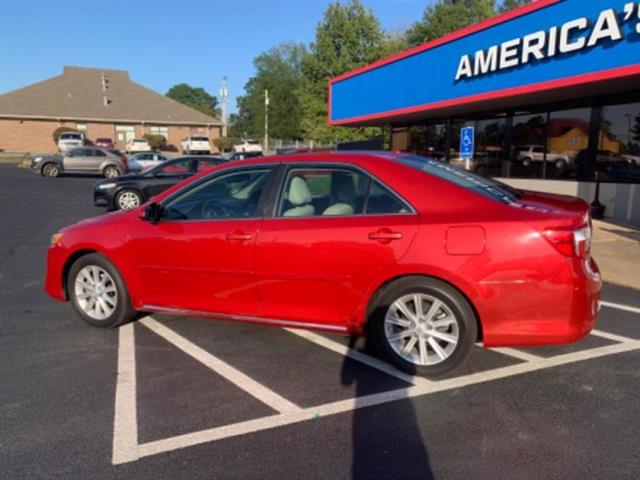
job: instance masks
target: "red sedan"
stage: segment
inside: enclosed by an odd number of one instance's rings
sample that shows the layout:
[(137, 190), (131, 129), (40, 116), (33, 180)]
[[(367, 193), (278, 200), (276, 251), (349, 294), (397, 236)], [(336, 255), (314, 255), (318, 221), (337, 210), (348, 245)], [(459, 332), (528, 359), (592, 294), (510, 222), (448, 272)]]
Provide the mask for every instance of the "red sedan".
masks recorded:
[(71, 301), (79, 316), (94, 326), (113, 327), (131, 320), (138, 311), (193, 316), (322, 330), (352, 335), (367, 335), (378, 352), (403, 370), (436, 376), (459, 366), (469, 355), (476, 340), (487, 346), (523, 346), (568, 343), (584, 337), (592, 329), (597, 315), (601, 281), (597, 266), (589, 254), (591, 230), (587, 203), (577, 198), (516, 190), (438, 161), (383, 152), (320, 153), (243, 160), (215, 167), (169, 189), (136, 210), (105, 215), (77, 223), (52, 236), (45, 289), (54, 299)]

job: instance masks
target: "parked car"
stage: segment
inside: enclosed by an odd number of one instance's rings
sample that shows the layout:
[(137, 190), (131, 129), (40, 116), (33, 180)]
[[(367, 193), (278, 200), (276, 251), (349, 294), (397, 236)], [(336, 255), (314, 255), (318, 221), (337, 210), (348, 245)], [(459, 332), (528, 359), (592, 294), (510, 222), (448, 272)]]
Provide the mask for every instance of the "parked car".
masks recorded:
[(247, 139), (235, 144), (233, 147), (233, 152), (262, 152), (263, 150), (262, 144), (260, 140)]
[(209, 154), (211, 150), (209, 139), (205, 136), (189, 136), (182, 140), (181, 145), (181, 149), (183, 154), (195, 154), (193, 153)]
[[(636, 183), (640, 182), (640, 164), (632, 157), (623, 155), (607, 150), (597, 150), (596, 155), (595, 172), (599, 181), (606, 182), (623, 182)], [(587, 150), (581, 150), (576, 154), (575, 161), (576, 173), (579, 178), (588, 178), (590, 170), (587, 155)]]
[(126, 153), (147, 152), (152, 150), (148, 142), (143, 138), (135, 138), (127, 142), (125, 149)]
[(46, 290), (56, 300), (70, 301), (82, 320), (99, 327), (111, 327), (130, 321), (139, 312), (194, 316), (318, 330), (351, 335), (369, 335), (372, 347), (398, 367), (413, 373), (439, 377), (465, 362), (478, 340), (488, 347), (538, 345), (573, 342), (587, 335), (595, 323), (602, 281), (589, 251), (591, 234), (588, 204), (574, 197), (518, 191), (439, 161), (387, 152), (323, 152), (251, 159), (222, 164), (164, 191), (148, 203), (127, 213), (95, 217), (66, 228), (53, 235), (47, 261)]
[[(535, 162), (543, 162), (545, 153), (545, 148), (541, 145), (524, 145), (516, 148), (516, 161), (521, 163), (525, 167), (530, 165)], [(570, 162), (570, 157), (566, 153), (562, 153), (547, 151), (546, 156), (546, 160), (547, 164), (553, 164), (557, 170), (563, 170)]]
[[(480, 151), (476, 152), (473, 157), (469, 159), (469, 170), (477, 173), (480, 175), (485, 175), (500, 172), (502, 163), (502, 152), (499, 150), (495, 150)], [(457, 154), (451, 158), (450, 163), (452, 165), (460, 168), (465, 169), (466, 165), (466, 160), (458, 155)]]
[(255, 151), (257, 152), (233, 152), (226, 155), (223, 158), (228, 161), (243, 160), (249, 158), (259, 157), (263, 155), (264, 154), (260, 151), (261, 152)]
[(74, 148), (79, 147), (84, 145), (84, 135), (79, 132), (64, 132), (60, 134), (58, 141), (58, 148), (60, 152), (65, 153), (70, 150)]
[(129, 156), (128, 163), (129, 171), (133, 172), (137, 171), (141, 171), (149, 168), (154, 167), (167, 160), (168, 158), (162, 155), (157, 152), (142, 152)]
[(210, 168), (223, 162), (223, 158), (217, 157), (200, 156), (196, 157), (181, 157), (157, 163), (155, 167), (142, 172), (132, 173), (112, 179), (107, 179), (94, 183), (93, 192), (94, 206), (106, 206), (108, 210), (130, 210), (141, 205), (153, 196), (205, 169)]
[(114, 149), (115, 147), (113, 140), (109, 138), (103, 138), (97, 138), (95, 142), (95, 145), (99, 147)]
[(107, 178), (112, 178), (125, 173), (128, 171), (127, 162), (127, 157), (117, 150), (113, 149), (90, 147), (79, 147), (71, 150), (63, 154), (59, 154), (40, 156), (35, 157), (31, 162), (31, 168), (38, 173), (44, 176), (51, 177), (56, 177), (65, 173), (87, 173), (100, 174)]

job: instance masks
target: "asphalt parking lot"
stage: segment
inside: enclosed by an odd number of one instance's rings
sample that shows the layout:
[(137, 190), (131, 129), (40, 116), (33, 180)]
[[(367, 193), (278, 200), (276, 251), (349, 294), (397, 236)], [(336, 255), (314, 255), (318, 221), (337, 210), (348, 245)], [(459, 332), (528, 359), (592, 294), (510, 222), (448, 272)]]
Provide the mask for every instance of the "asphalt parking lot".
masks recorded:
[(68, 306), (49, 299), (42, 290), (46, 250), (50, 235), (63, 225), (104, 212), (92, 206), (90, 186), (95, 178), (71, 177), (48, 179), (7, 164), (0, 166), (0, 478), (295, 478), (341, 479), (346, 478), (637, 478), (640, 471), (640, 296), (637, 291), (605, 285), (604, 304), (594, 333), (575, 345), (534, 349), (476, 349), (466, 369), (439, 381), (407, 377), (364, 353), (362, 340), (352, 345), (347, 338), (294, 330), (154, 315), (115, 330), (99, 330), (82, 323)]

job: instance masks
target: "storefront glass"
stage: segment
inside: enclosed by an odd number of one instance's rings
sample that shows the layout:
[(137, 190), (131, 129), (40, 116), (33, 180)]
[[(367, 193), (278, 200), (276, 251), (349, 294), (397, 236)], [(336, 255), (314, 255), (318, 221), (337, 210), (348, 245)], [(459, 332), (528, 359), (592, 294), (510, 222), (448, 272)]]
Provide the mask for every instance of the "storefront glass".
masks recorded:
[(598, 178), (603, 181), (626, 182), (640, 182), (640, 102), (620, 105), (608, 106), (602, 108), (601, 126), (598, 138), (598, 148), (595, 166)]
[(446, 141), (446, 124), (432, 124), (430, 125), (415, 125), (410, 128), (409, 133), (409, 151), (419, 155), (426, 156), (436, 159), (441, 160), (445, 159)]

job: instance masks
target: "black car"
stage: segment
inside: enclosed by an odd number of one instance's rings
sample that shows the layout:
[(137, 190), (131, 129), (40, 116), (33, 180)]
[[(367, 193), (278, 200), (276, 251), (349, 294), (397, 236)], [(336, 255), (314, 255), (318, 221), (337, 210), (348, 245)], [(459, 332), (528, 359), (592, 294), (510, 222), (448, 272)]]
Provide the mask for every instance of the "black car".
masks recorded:
[(221, 157), (209, 156), (187, 156), (169, 160), (149, 170), (138, 173), (129, 174), (99, 181), (93, 185), (93, 198), (95, 206), (106, 206), (108, 210), (132, 209), (144, 203), (148, 199), (187, 178), (203, 170), (227, 161)]

